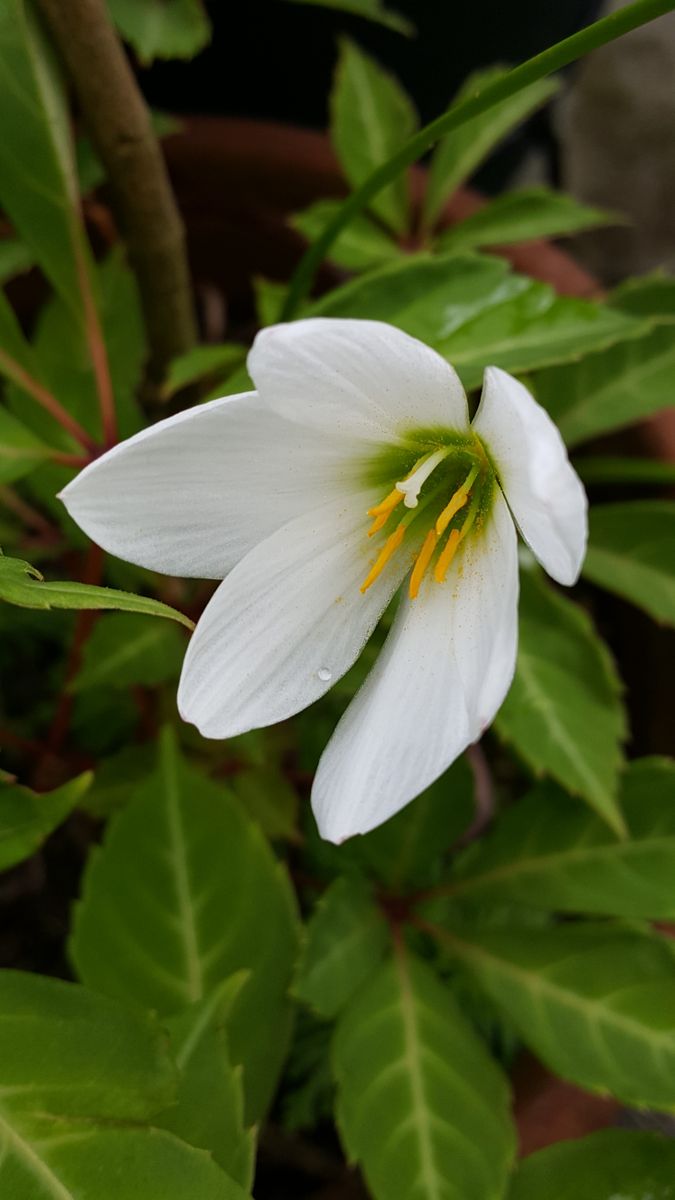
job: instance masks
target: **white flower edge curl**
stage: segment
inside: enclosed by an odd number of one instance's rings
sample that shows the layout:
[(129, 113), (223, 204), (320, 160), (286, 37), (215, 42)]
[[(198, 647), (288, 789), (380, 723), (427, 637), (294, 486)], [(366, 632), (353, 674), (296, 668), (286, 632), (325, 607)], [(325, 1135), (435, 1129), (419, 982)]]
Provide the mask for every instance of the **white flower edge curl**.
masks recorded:
[(574, 584), (584, 557), (587, 533), (587, 500), (555, 425), (522, 384), (497, 367), (486, 368), (482, 400), (471, 425), (463, 387), (451, 365), (423, 343), (384, 323), (349, 319), (311, 319), (265, 329), (257, 336), (247, 362), (257, 390), (198, 406), (140, 432), (85, 468), (60, 495), (76, 523), (107, 552), (162, 573), (222, 580), (199, 622), (186, 654), (178, 694), (180, 714), (209, 738), (225, 738), (286, 719), (318, 699), (351, 667), (406, 575), (409, 580), (377, 664), (342, 717), (320, 761), (311, 796), (321, 835), (335, 843), (378, 826), (431, 784), (492, 721), (512, 682), (517, 650), (518, 557), (516, 528), (546, 571), (561, 584)]

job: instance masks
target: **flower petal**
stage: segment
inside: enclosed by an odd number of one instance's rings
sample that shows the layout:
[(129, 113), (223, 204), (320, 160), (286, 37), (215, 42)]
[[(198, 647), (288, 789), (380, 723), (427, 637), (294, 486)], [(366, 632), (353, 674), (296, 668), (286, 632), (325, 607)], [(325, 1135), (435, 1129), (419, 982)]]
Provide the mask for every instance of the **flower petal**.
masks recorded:
[(503, 491), (522, 536), (548, 574), (561, 584), (572, 585), (578, 577), (585, 554), (587, 538), (587, 502), (584, 488), (569, 461), (563, 440), (553, 421), (522, 384), (499, 368), (489, 367), (485, 372), (483, 395), (473, 425), (474, 431), (481, 437), (493, 459)]
[(61, 499), (77, 524), (105, 550), (127, 561), (167, 574), (221, 579), (249, 549), (293, 517), (348, 489), (357, 466), (349, 462), (344, 443), (337, 447), (313, 431), (284, 420), (266, 406), (254, 392), (199, 405), (154, 425), (119, 445), (84, 469), (61, 493)]
[(453, 368), (433, 350), (395, 327), (378, 321), (347, 319), (314, 318), (266, 328), (258, 334), (248, 358), (249, 371), (261, 395), (285, 417), (336, 435), (353, 435), (373, 441), (396, 441), (411, 430), (438, 427), (465, 429), (469, 421), (465, 392)]
[(409, 557), (400, 553), (391, 559), (373, 586), (363, 595), (359, 589), (376, 553), (366, 537), (368, 507), (374, 502), (372, 491), (341, 501), (333, 501), (290, 522), (250, 552), (222, 584), (207, 607), (189, 644), (177, 697), (181, 714), (207, 737), (222, 738), (278, 722), (303, 709), (325, 693), (354, 662), (410, 564)]
[(417, 600), (402, 599), (397, 617), (375, 667), (342, 718), (321, 759), (313, 787), (312, 803), (322, 837), (337, 842), (370, 830), (385, 821), (432, 783), (470, 743), (478, 739), (501, 705), (513, 677), (517, 646), (518, 563), (516, 530), (501, 493), (497, 492), (491, 518), (479, 536), (469, 537), (459, 551), (443, 586), (427, 578)]

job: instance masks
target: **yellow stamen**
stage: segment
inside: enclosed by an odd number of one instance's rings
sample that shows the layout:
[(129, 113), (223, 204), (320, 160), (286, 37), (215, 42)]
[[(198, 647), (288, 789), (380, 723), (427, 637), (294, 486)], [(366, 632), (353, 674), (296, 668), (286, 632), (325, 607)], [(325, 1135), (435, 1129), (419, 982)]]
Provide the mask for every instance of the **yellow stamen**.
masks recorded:
[(370, 538), (382, 528), (387, 522), (391, 512), (385, 512), (375, 517), (374, 521), (368, 531), (368, 537)]
[(395, 488), (381, 502), (367, 510), (369, 516), (376, 517), (385, 514), (389, 514), (404, 498), (403, 494)]
[(438, 539), (434, 530), (432, 529), (427, 534), (424, 542), (416, 561), (410, 578), (409, 587), (409, 595), (412, 600), (417, 597), (423, 577), (432, 557), (436, 547)]
[(447, 505), (442, 511), (437, 519), (435, 529), (438, 537), (442, 536), (450, 522), (455, 515), (468, 501), (468, 490), (464, 490), (464, 485), (456, 491)]
[(460, 540), (460, 531), (454, 528), (450, 534), (445, 546), (438, 559), (434, 569), (434, 578), (436, 582), (441, 583), (445, 582), (447, 571), (456, 553)]
[(360, 588), (362, 595), (368, 589), (381, 573), (387, 563), (401, 543), (404, 537), (405, 529), (404, 525), (399, 525), (386, 541), (376, 560)]

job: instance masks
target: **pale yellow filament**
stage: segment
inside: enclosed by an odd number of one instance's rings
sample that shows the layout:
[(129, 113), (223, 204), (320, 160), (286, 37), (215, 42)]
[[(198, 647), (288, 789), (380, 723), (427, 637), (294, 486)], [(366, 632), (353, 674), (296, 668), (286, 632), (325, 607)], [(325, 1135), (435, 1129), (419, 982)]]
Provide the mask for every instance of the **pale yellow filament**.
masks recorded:
[(376, 560), (360, 588), (360, 592), (364, 594), (381, 573), (386, 564), (401, 544), (405, 532), (405, 528), (401, 523), (389, 537), (385, 543)]
[(441, 583), (445, 581), (447, 571), (454, 557), (461, 539), (460, 531), (454, 528), (450, 534), (446, 543), (436, 563), (434, 570), (434, 578), (436, 582)]

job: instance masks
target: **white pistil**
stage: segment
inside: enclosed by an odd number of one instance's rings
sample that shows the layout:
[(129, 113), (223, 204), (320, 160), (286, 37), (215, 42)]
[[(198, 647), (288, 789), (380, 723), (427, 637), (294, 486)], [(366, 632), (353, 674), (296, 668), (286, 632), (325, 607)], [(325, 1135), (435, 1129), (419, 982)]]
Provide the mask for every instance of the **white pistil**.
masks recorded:
[(403, 494), (405, 508), (415, 508), (418, 503), (419, 493), (423, 485), (436, 468), (450, 453), (450, 447), (444, 447), (438, 449), (423, 461), (416, 470), (404, 480), (396, 483), (396, 490)]

